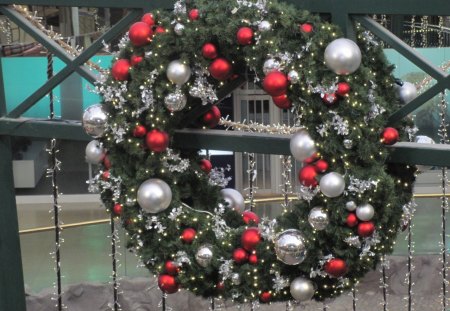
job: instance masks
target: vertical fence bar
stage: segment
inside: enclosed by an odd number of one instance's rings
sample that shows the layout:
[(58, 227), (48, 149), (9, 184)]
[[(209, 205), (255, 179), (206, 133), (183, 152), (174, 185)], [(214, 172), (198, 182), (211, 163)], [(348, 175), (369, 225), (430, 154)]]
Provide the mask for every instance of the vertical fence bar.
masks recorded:
[(114, 311), (118, 311), (120, 306), (119, 307), (118, 296), (118, 291), (117, 270), (116, 245), (117, 234), (113, 212), (111, 212), (110, 224), (111, 234), (111, 245), (112, 263), (112, 267), (113, 289), (113, 309)]
[[(0, 192), (2, 217), (0, 219), (0, 310), (26, 311), (26, 307), (20, 244), (15, 192), (13, 175), (11, 142), (10, 137), (4, 136), (0, 136)], [(3, 76), (2, 59), (0, 56), (0, 117), (6, 116), (7, 111)]]
[(255, 186), (254, 184), (256, 180), (255, 167), (256, 166), (255, 155), (254, 153), (249, 153), (248, 156), (248, 172), (247, 170), (249, 181), (249, 192), (250, 210), (253, 211), (255, 206), (254, 198), (255, 192)]

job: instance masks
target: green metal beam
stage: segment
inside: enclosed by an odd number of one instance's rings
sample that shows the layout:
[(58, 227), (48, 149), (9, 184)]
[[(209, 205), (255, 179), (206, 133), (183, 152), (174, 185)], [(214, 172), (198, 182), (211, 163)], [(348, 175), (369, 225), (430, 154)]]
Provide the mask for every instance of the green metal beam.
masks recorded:
[(418, 164), (430, 166), (450, 167), (450, 145), (444, 144), (422, 144), (405, 142), (401, 142), (389, 147), (390, 154), (389, 158), (389, 162), (397, 163), (412, 164), (410, 165)]
[[(99, 38), (89, 47), (77, 57), (67, 64), (67, 66), (56, 74), (30, 96), (9, 113), (8, 116), (15, 118), (20, 116), (36, 104), (39, 100), (45, 96), (71, 74), (76, 71), (79, 71), (80, 66), (90, 59), (103, 45), (103, 41), (108, 42), (114, 38), (123, 31), (126, 27), (140, 16), (141, 12), (140, 10), (133, 10), (124, 17), (107, 32)], [(89, 82), (94, 83), (96, 79), (91, 72), (88, 76), (84, 76)]]
[(282, 0), (285, 2), (290, 3), (301, 9), (316, 13), (328, 13), (332, 14), (341, 11), (350, 14), (385, 14), (420, 15), (434, 15), (439, 16), (446, 15), (450, 15), (450, 1), (444, 0), (429, 0), (425, 2), (422, 0), (380, 0), (376, 1), (372, 0)]
[(43, 0), (22, 0), (18, 1), (14, 0), (0, 0), (0, 5), (6, 5), (17, 4), (28, 5), (47, 6), (52, 5), (74, 7), (90, 7), (121, 8), (125, 8), (160, 9), (168, 9), (173, 7), (174, 0), (129, 0), (125, 1), (121, 0), (62, 0), (55, 1)]

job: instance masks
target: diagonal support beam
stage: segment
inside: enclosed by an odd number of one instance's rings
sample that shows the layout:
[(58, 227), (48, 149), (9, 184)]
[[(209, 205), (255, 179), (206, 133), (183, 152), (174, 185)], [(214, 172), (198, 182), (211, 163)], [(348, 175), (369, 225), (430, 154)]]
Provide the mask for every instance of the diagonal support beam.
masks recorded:
[[(154, 0), (150, 1), (134, 0), (126, 0), (128, 1), (120, 0), (97, 1), (89, 0), (58, 0), (57, 2), (53, 1), (45, 0), (19, 0), (20, 4), (26, 5), (41, 6), (46, 6), (53, 5), (69, 7), (86, 7), (109, 8), (134, 9), (139, 8), (148, 10), (157, 9), (168, 9), (173, 8), (174, 0)], [(2, 0), (2, 4), (7, 5), (12, 4), (16, 4), (19, 2), (15, 0)]]
[(98, 39), (89, 47), (85, 50), (77, 57), (67, 63), (67, 66), (50, 79), (23, 102), (8, 114), (9, 117), (17, 118), (18, 117), (28, 110), (53, 89), (57, 86), (73, 72), (78, 72), (91, 83), (94, 83), (96, 79), (95, 75), (82, 65), (87, 61), (99, 50), (103, 47), (103, 41), (107, 42), (111, 40), (121, 33), (127, 26), (139, 17), (142, 12), (139, 10), (133, 10), (128, 15), (123, 18), (107, 32)]

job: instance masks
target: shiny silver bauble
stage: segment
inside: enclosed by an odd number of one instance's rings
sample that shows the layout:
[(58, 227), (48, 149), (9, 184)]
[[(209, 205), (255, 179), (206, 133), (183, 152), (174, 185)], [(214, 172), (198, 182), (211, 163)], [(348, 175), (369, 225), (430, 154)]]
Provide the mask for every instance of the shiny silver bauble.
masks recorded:
[(293, 156), (297, 161), (302, 162), (313, 155), (316, 151), (315, 143), (306, 130), (300, 130), (299, 132), (295, 133), (292, 137), (290, 141), (290, 151)]
[(417, 97), (417, 90), (416, 86), (412, 83), (408, 82), (403, 82), (403, 86), (397, 86), (397, 95), (403, 104), (407, 104)]
[(352, 212), (356, 210), (357, 206), (357, 204), (353, 201), (348, 201), (345, 206), (348, 211)]
[(314, 207), (310, 212), (308, 217), (308, 221), (312, 228), (319, 231), (325, 229), (329, 223), (329, 220), (328, 215), (325, 210), (321, 207)]
[(164, 100), (165, 107), (171, 112), (175, 112), (180, 111), (186, 106), (187, 100), (186, 96), (180, 91), (176, 91), (178, 92), (171, 93), (166, 96)]
[(327, 174), (322, 177), (319, 184), (320, 188), (320, 191), (326, 196), (330, 198), (338, 197), (339, 196), (344, 192), (345, 188), (345, 181), (343, 177), (343, 176), (338, 173), (334, 172), (332, 172)]
[(138, 190), (137, 195), (137, 200), (139, 205), (145, 212), (154, 214), (162, 211), (168, 208), (172, 200), (172, 193), (171, 189), (167, 183), (160, 179), (153, 178), (147, 180), (141, 184)]
[(282, 232), (278, 234), (274, 242), (275, 244), (275, 250), (278, 260), (279, 260), (288, 265), (297, 265), (304, 261), (307, 255), (306, 244), (305, 239), (299, 230), (294, 229), (290, 229)]
[(183, 24), (179, 23), (177, 23), (174, 27), (174, 32), (179, 36), (183, 35), (184, 34), (185, 26)]
[(265, 61), (263, 67), (263, 71), (266, 75), (267, 74), (273, 71), (277, 71), (279, 70), (281, 65), (279, 61), (275, 59), (271, 58)]
[(356, 71), (360, 66), (362, 57), (361, 52), (358, 46), (354, 41), (344, 38), (333, 40), (326, 48), (324, 57), (327, 67), (339, 75), (348, 75)]
[(301, 277), (296, 277), (291, 283), (290, 288), (290, 292), (292, 296), (295, 300), (300, 302), (307, 301), (311, 300), (314, 295), (315, 291), (316, 290), (313, 282), (308, 279)]
[(199, 247), (195, 256), (196, 261), (200, 266), (205, 267), (205, 268), (209, 266), (213, 258), (213, 249), (212, 245), (208, 244), (204, 244)]
[(182, 85), (186, 83), (190, 79), (191, 75), (191, 70), (189, 66), (183, 63), (179, 60), (175, 60), (171, 62), (170, 62), (167, 68), (166, 74), (168, 79), (173, 83), (178, 85)]
[(356, 215), (359, 220), (364, 221), (368, 221), (372, 219), (374, 215), (374, 209), (372, 205), (368, 203), (366, 203), (358, 206), (356, 210)]
[(107, 120), (107, 110), (103, 104), (96, 104), (87, 108), (84, 113), (82, 119), (82, 125), (86, 133), (91, 136), (95, 138), (101, 137), (106, 130)]
[(241, 283), (241, 279), (239, 274), (237, 273), (233, 273), (231, 276), (231, 281), (233, 285), (240, 285)]
[(93, 140), (87, 144), (85, 151), (85, 159), (87, 163), (94, 164), (94, 165), (98, 164), (103, 161), (103, 160), (105, 156), (105, 151), (103, 147), (101, 145), (99, 141), (95, 140)]
[(262, 21), (258, 24), (258, 30), (262, 32), (270, 31), (272, 28), (272, 26), (270, 22), (264, 20)]
[(288, 75), (288, 79), (291, 84), (295, 84), (299, 82), (300, 78), (300, 77), (299, 73), (295, 70), (290, 70), (292, 71), (289, 71)]
[(227, 204), (228, 202), (228, 207), (233, 209), (238, 212), (241, 213), (245, 210), (245, 202), (243, 197), (241, 193), (238, 191), (234, 189), (230, 188), (225, 188), (220, 191), (220, 193), (225, 201)]

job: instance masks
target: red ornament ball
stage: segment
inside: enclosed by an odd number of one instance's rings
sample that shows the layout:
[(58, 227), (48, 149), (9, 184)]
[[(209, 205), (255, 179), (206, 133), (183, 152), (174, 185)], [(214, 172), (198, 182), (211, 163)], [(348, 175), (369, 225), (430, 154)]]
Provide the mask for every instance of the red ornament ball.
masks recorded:
[(134, 129), (133, 132), (133, 136), (139, 138), (143, 137), (147, 134), (147, 130), (145, 126), (141, 125), (137, 125)]
[(346, 221), (346, 225), (351, 228), (356, 226), (358, 223), (359, 222), (357, 216), (356, 217), (355, 213), (349, 213), (347, 216)]
[(369, 221), (367, 222), (363, 222), (359, 223), (357, 231), (358, 231), (358, 235), (361, 237), (367, 237), (371, 236), (374, 232), (375, 230), (375, 226), (373, 222)]
[(260, 301), (264, 303), (268, 303), (270, 302), (272, 298), (272, 294), (270, 292), (266, 291), (266, 292), (261, 293), (259, 299), (260, 297)]
[(322, 96), (322, 100), (325, 104), (329, 106), (333, 105), (338, 102), (338, 98), (336, 94), (335, 93), (331, 93), (329, 94), (325, 94)]
[(233, 259), (236, 263), (240, 264), (245, 263), (248, 259), (248, 253), (242, 248), (238, 248), (233, 251)]
[(194, 240), (196, 236), (196, 230), (192, 228), (185, 228), (182, 233), (181, 238), (184, 243), (191, 244)]
[(202, 56), (208, 59), (213, 59), (217, 58), (218, 54), (217, 49), (215, 45), (211, 43), (205, 43), (202, 48)]
[(218, 282), (216, 285), (216, 289), (219, 291), (221, 291), (225, 290), (225, 286), (224, 282)]
[(288, 85), (288, 80), (286, 75), (278, 71), (273, 71), (269, 73), (268, 73), (264, 79), (263, 82), (263, 87), (266, 92), (273, 97), (282, 95), (286, 93)]
[(392, 145), (399, 141), (399, 135), (398, 131), (394, 128), (390, 127), (388, 127), (384, 129), (381, 135), (381, 140), (383, 144), (388, 145)]
[(327, 162), (325, 160), (321, 159), (314, 164), (317, 172), (319, 173), (323, 173), (327, 171), (329, 166)]
[(150, 26), (150, 27), (155, 25), (155, 21), (154, 16), (152, 13), (146, 13), (146, 15), (145, 13), (141, 19), (141, 21), (145, 23), (149, 26)]
[(207, 174), (209, 174), (212, 169), (212, 165), (210, 161), (206, 159), (202, 159), (199, 164), (202, 171), (206, 173)]
[(197, 9), (193, 9), (189, 11), (188, 16), (191, 21), (194, 21), (199, 19), (200, 15), (199, 10)]
[(135, 66), (143, 61), (144, 57), (140, 55), (137, 55), (133, 54), (130, 59), (130, 62), (131, 66)]
[(169, 136), (165, 131), (161, 131), (157, 129), (152, 130), (146, 134), (146, 144), (148, 148), (152, 151), (157, 153), (162, 152), (166, 150), (169, 144)]
[(216, 106), (212, 106), (210, 110), (204, 114), (202, 118), (203, 124), (209, 127), (209, 128), (213, 128), (217, 126), (219, 122), (221, 117), (221, 113), (219, 108)]
[(312, 186), (313, 187), (317, 186), (318, 183), (316, 179), (317, 175), (317, 171), (313, 165), (305, 165), (299, 172), (299, 180), (301, 184), (308, 187)]
[(129, 79), (129, 69), (131, 68), (131, 64), (129, 60), (125, 59), (118, 59), (113, 65), (111, 71), (112, 75), (116, 80), (120, 81), (124, 81)]
[(226, 80), (227, 79), (231, 76), (232, 72), (232, 65), (229, 61), (224, 58), (217, 58), (211, 63), (209, 67), (209, 71), (212, 77), (220, 81)]
[(163, 274), (158, 277), (158, 285), (161, 290), (165, 293), (170, 294), (176, 293), (179, 289), (179, 285), (176, 281), (175, 277), (167, 274)]
[(254, 224), (256, 224), (255, 225), (259, 223), (260, 219), (258, 215), (251, 211), (244, 211), (242, 215), (243, 219), (243, 220), (247, 225)]
[(105, 155), (104, 160), (103, 158), (103, 163), (104, 167), (108, 170), (112, 167), (111, 162), (108, 155)]
[(162, 34), (166, 33), (166, 29), (165, 28), (161, 26), (157, 26), (154, 31), (155, 34)]
[(313, 30), (313, 25), (309, 23), (304, 23), (299, 26), (300, 30), (304, 33), (311, 33)]
[(281, 94), (283, 95), (271, 97), (274, 103), (278, 108), (283, 109), (289, 109), (292, 107), (292, 103), (290, 99), (288, 98), (287, 94)]
[(258, 228), (248, 228), (242, 233), (241, 240), (241, 244), (245, 250), (250, 251), (254, 250), (256, 247), (261, 241), (261, 237), (260, 232)]
[(254, 34), (253, 30), (249, 27), (241, 27), (238, 31), (236, 37), (237, 35), (237, 40), (240, 45), (249, 45), (252, 43)]
[(106, 181), (110, 178), (110, 174), (109, 170), (107, 170), (103, 172), (101, 176), (104, 181)]
[(251, 254), (248, 259), (249, 263), (253, 265), (259, 264), (258, 263), (258, 258), (256, 254)]
[(303, 162), (307, 164), (311, 164), (315, 162), (319, 159), (319, 157), (318, 153), (314, 153), (313, 155), (303, 161)]
[(349, 84), (350, 83), (344, 82), (339, 82), (337, 85), (336, 95), (343, 97), (347, 95), (350, 92), (351, 88)]
[(113, 213), (118, 216), (122, 214), (122, 205), (118, 203), (116, 203), (113, 207)]
[(151, 28), (147, 23), (143, 22), (136, 22), (130, 27), (128, 35), (129, 35), (130, 40), (133, 45), (138, 47), (143, 46), (151, 42), (151, 39), (153, 35), (153, 32)]
[(166, 273), (172, 276), (176, 276), (179, 272), (180, 271), (180, 267), (172, 261), (169, 260), (165, 262), (164, 269)]
[(347, 266), (345, 261), (341, 259), (337, 258), (334, 258), (325, 263), (324, 268), (325, 272), (329, 274), (331, 277), (338, 278), (344, 276), (347, 272)]

